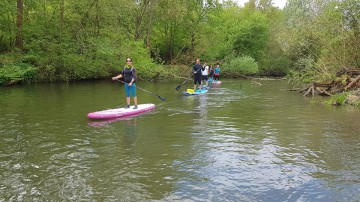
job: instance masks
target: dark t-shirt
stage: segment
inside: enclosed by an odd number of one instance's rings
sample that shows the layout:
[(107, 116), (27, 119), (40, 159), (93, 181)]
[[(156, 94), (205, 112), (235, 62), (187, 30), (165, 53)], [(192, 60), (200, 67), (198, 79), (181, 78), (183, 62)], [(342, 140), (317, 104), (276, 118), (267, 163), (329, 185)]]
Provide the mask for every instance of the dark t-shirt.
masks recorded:
[(202, 68), (201, 64), (195, 64), (193, 67), (193, 71), (195, 72), (196, 71), (198, 72), (194, 73), (194, 76), (198, 76), (201, 77), (201, 68)]
[(136, 81), (137, 76), (136, 71), (136, 69), (134, 67), (128, 68), (125, 67), (121, 74), (122, 74), (124, 78), (124, 82), (129, 83), (130, 83), (133, 78), (134, 80), (134, 84)]

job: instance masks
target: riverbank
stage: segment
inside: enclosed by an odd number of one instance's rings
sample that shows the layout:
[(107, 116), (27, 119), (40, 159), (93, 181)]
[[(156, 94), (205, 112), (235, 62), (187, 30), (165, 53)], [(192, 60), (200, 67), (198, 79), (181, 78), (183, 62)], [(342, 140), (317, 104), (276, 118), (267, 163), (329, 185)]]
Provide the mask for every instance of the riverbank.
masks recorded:
[[(113, 68), (109, 68), (105, 71), (99, 69), (95, 71), (92, 71), (93, 68), (86, 69), (82, 68), (81, 73), (75, 69), (71, 70), (58, 70), (51, 66), (37, 66), (29, 62), (17, 62), (10, 58), (10, 62), (3, 58), (0, 62), (0, 86), (4, 86), (31, 83), (35, 83), (68, 82), (72, 82), (84, 80), (104, 79), (109, 78), (119, 73), (122, 69), (119, 65)], [(139, 80), (153, 81), (158, 82), (163, 82), (188, 78), (191, 76), (191, 71), (192, 67), (184, 65), (158, 65), (154, 64), (150, 67), (140, 66), (136, 66)]]
[(327, 104), (340, 105), (348, 104), (360, 107), (360, 70), (355, 68), (347, 68), (340, 71), (336, 73), (336, 77), (333, 79), (326, 82), (314, 82), (306, 87), (300, 90), (300, 94), (304, 92), (303, 96), (310, 96), (314, 98), (315, 94), (320, 96), (331, 97), (327, 100)]
[[(24, 58), (23, 62), (16, 62), (15, 58), (11, 57), (6, 58), (3, 57), (0, 63), (0, 86), (23, 84), (36, 82), (37, 83), (41, 82), (45, 83), (54, 82), (74, 82), (83, 80), (106, 79), (118, 74), (121, 69), (117, 68), (109, 68), (101, 73), (99, 72), (85, 73), (83, 74), (89, 76), (76, 76), (70, 77), (75, 72), (69, 72), (64, 77), (64, 72), (57, 76), (56, 71), (44, 70), (51, 67), (37, 67), (35, 63), (30, 59)], [(338, 77), (331, 82), (327, 83), (313, 83), (305, 88), (299, 89), (300, 93), (305, 92), (303, 96), (310, 96), (314, 97), (316, 95), (329, 97), (325, 103), (333, 105), (352, 105), (360, 107), (360, 77), (358, 74), (360, 71), (351, 70), (338, 75)], [(142, 80), (155, 82), (182, 81), (187, 79), (192, 80), (192, 65), (154, 65), (151, 67), (137, 67), (139, 80)], [(254, 85), (262, 85), (258, 80), (270, 79), (266, 77), (251, 77), (239, 74), (231, 74), (225, 71), (222, 72), (222, 78), (252, 79)], [(275, 79), (284, 79), (284, 77), (278, 78)]]

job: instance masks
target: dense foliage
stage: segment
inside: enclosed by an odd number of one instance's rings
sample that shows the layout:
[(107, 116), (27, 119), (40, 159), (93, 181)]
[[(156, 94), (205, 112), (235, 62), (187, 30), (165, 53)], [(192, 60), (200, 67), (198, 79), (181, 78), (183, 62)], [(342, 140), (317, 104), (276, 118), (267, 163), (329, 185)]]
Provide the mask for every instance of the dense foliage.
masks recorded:
[[(196, 56), (211, 64), (220, 63), (229, 76), (233, 74), (281, 76), (290, 74), (308, 82), (331, 79), (340, 68), (359, 67), (360, 59), (360, 50), (359, 3), (355, 0), (289, 0), (284, 9), (273, 7), (271, 0), (250, 0), (242, 8), (232, 1), (206, 0), (91, 0), (29, 1), (17, 0), (17, 5), (14, 1), (6, 0), (0, 2), (0, 84), (15, 83), (19, 81), (64, 81), (110, 77), (121, 70), (126, 57), (132, 57), (141, 79), (154, 79), (176, 78), (182, 73), (167, 66), (182, 65), (192, 66)], [(183, 71), (184, 76), (189, 72)]]
[(259, 70), (258, 65), (255, 60), (255, 59), (249, 56), (245, 56), (241, 57), (237, 57), (233, 59), (227, 61), (223, 66), (222, 70), (226, 72), (228, 74), (232, 74), (233, 76), (237, 76), (238, 74), (243, 75), (255, 75), (259, 73)]

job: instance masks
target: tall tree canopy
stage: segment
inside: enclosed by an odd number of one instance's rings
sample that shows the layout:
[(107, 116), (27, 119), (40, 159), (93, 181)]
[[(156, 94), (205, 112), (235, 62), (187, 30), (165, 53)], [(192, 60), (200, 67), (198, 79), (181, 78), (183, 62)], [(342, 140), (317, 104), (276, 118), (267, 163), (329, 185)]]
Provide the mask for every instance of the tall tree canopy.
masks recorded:
[[(151, 77), (161, 71), (161, 64), (191, 64), (197, 56), (208, 62), (229, 62), (235, 58), (250, 57), (259, 65), (260, 73), (270, 75), (283, 75), (292, 70), (312, 72), (316, 75), (325, 74), (324, 78), (329, 77), (341, 67), (359, 66), (359, 37), (359, 3), (355, 0), (289, 0), (283, 10), (272, 6), (272, 0), (251, 0), (242, 7), (238, 6), (235, 1), (205, 0), (170, 0), (166, 1), (154, 0), (73, 0), (48, 1), (36, 0), (27, 1), (17, 0), (16, 4), (11, 0), (0, 1), (0, 61), (2, 65), (21, 62), (38, 68), (38, 79), (51, 80), (70, 80), (105, 77), (119, 70), (125, 58), (130, 55), (140, 67), (139, 77)], [(8, 54), (18, 54), (10, 60)]]

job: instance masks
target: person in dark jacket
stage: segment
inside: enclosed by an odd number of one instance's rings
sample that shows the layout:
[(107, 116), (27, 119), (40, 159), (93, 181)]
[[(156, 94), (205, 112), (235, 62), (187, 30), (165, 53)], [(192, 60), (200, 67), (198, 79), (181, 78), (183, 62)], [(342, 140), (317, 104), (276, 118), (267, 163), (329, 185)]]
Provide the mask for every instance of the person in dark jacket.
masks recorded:
[(122, 72), (118, 75), (114, 77), (112, 77), (112, 80), (115, 80), (123, 78), (124, 82), (125, 82), (124, 86), (125, 88), (126, 100), (127, 106), (126, 104), (125, 108), (130, 108), (130, 94), (131, 94), (134, 100), (134, 105), (135, 105), (133, 109), (137, 109), (138, 108), (137, 104), (136, 87), (136, 83), (137, 75), (136, 70), (132, 63), (132, 59), (131, 58), (127, 58), (126, 61), (127, 64), (125, 66)]
[[(195, 91), (199, 88), (197, 87), (201, 88), (201, 75), (202, 77), (201, 71), (202, 65), (200, 63), (200, 59), (198, 58), (196, 59), (196, 63), (193, 67), (194, 77), (194, 91)], [(198, 87), (197, 85), (198, 83)]]

